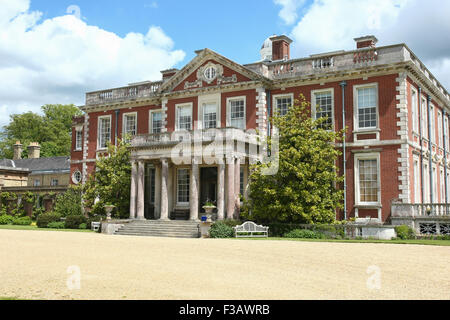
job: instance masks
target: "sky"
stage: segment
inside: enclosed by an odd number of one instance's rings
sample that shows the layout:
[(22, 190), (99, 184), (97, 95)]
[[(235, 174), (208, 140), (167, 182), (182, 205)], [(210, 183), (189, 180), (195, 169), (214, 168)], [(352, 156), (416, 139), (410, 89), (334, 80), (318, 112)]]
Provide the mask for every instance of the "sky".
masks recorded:
[(285, 34), (293, 39), (291, 57), (298, 58), (320, 53), (341, 50), (354, 50), (354, 37), (374, 34), (379, 40), (379, 46), (401, 43), (406, 43), (446, 88), (450, 89), (450, 0), (428, 0), (425, 5), (420, 0), (239, 0), (216, 1), (198, 0), (191, 1), (169, 0), (57, 0), (0, 0), (0, 128), (8, 123), (11, 115), (28, 111), (39, 112), (42, 105), (55, 103), (84, 105), (85, 92), (123, 86), (135, 82), (161, 79), (160, 71), (171, 68), (181, 68), (195, 56), (195, 50), (209, 48), (241, 64), (256, 62), (260, 59), (259, 51), (264, 40), (274, 34)]

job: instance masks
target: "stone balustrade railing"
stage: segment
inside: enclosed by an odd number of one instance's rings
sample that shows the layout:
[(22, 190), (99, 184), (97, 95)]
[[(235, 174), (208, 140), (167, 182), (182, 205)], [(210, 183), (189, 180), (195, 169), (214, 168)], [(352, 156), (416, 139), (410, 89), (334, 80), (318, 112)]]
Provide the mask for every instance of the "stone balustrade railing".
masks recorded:
[(151, 97), (156, 95), (160, 87), (161, 87), (162, 81), (158, 82), (146, 83), (124, 87), (94, 92), (88, 93), (86, 95), (86, 105), (94, 105), (106, 103), (117, 102), (129, 100), (135, 100), (135, 99)]
[(393, 203), (391, 210), (392, 217), (450, 217), (450, 204), (411, 204), (397, 203)]

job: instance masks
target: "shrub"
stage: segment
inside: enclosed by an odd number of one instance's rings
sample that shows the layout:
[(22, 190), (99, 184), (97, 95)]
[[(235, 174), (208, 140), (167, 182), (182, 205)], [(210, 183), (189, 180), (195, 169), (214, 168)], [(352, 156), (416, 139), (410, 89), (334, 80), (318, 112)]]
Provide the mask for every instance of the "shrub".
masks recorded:
[(65, 227), (65, 223), (63, 222), (52, 222), (48, 224), (48, 228), (53, 229), (64, 229)]
[(450, 240), (450, 234), (446, 234), (448, 235), (441, 235), (437, 237), (437, 240)]
[(403, 225), (395, 227), (395, 230), (397, 234), (397, 238), (404, 240), (413, 239), (415, 239), (415, 231), (410, 227), (406, 225)]
[(63, 217), (75, 215), (82, 215), (82, 200), (81, 191), (80, 187), (74, 186), (76, 187), (70, 187), (65, 193), (57, 195), (55, 202), (54, 211), (59, 214)]
[(87, 229), (87, 224), (85, 223), (83, 223), (79, 225), (79, 229), (83, 229), (81, 230)]
[(323, 239), (327, 237), (322, 233), (304, 229), (297, 229), (289, 232), (284, 235), (285, 238), (294, 238), (313, 239)]
[(0, 225), (4, 225), (13, 224), (14, 220), (15, 219), (11, 216), (5, 214), (0, 216)]
[(240, 225), (244, 222), (238, 220), (226, 219), (227, 220), (223, 220), (223, 223), (227, 225), (227, 226), (234, 227), (238, 225)]
[(223, 221), (220, 221), (216, 222), (211, 226), (210, 233), (211, 238), (230, 238), (234, 237), (234, 232), (233, 228), (228, 225), (224, 222)]
[(47, 228), (49, 223), (54, 222), (58, 222), (61, 220), (61, 216), (59, 214), (51, 212), (47, 212), (49, 213), (44, 213), (39, 215), (37, 219), (37, 226), (40, 228)]
[(26, 226), (27, 226), (31, 225), (32, 221), (30, 217), (22, 217), (20, 218), (15, 218), (13, 222), (13, 225)]
[(80, 225), (80, 224), (84, 224), (88, 221), (87, 220), (84, 216), (78, 215), (70, 215), (72, 216), (67, 216), (65, 222), (65, 228), (70, 229), (78, 229)]

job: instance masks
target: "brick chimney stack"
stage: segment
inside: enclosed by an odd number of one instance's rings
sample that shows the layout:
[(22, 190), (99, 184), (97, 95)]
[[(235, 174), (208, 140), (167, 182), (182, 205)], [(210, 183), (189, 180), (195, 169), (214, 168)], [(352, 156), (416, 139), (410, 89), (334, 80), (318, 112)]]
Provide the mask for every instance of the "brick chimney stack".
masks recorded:
[(28, 147), (28, 158), (31, 159), (39, 159), (40, 157), (40, 147), (39, 143), (35, 142), (32, 142)]
[(288, 37), (284, 35), (280, 35), (282, 36), (277, 36), (269, 38), (272, 40), (272, 61), (283, 60), (289, 60), (290, 58), (290, 45), (293, 41)]
[(353, 39), (356, 41), (357, 49), (370, 48), (375, 48), (378, 41), (378, 40), (375, 36), (371, 35), (367, 36)]
[(13, 160), (18, 160), (22, 158), (22, 147), (23, 145), (19, 142), (21, 141), (17, 141), (15, 145), (13, 147), (14, 151)]

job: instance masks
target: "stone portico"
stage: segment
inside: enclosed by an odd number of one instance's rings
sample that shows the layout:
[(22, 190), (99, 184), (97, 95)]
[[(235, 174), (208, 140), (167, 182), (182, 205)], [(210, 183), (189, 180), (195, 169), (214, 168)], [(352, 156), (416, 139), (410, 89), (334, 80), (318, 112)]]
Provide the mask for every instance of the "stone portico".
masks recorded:
[[(258, 150), (255, 135), (233, 128), (202, 130), (198, 132), (183, 132), (165, 133), (135, 136), (132, 140), (131, 163), (132, 168), (131, 183), (130, 219), (138, 220), (188, 220), (198, 221), (204, 212), (202, 208), (206, 199), (215, 201), (217, 209), (213, 216), (214, 220), (235, 219), (239, 217), (240, 207), (240, 193), (245, 191), (248, 178), (248, 167), (252, 160), (251, 153)], [(184, 219), (182, 214), (180, 219), (176, 213), (186, 213)]]

